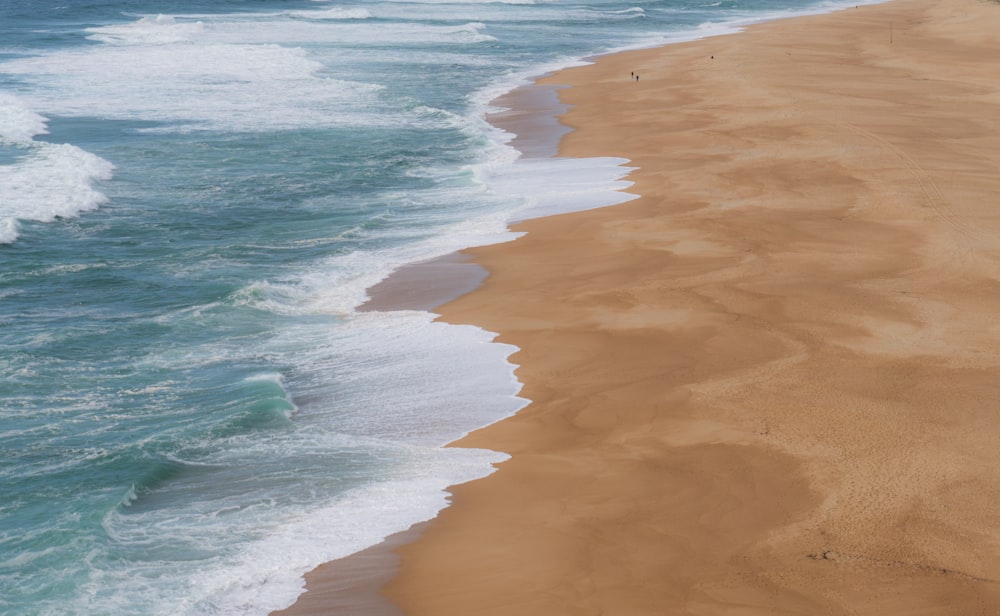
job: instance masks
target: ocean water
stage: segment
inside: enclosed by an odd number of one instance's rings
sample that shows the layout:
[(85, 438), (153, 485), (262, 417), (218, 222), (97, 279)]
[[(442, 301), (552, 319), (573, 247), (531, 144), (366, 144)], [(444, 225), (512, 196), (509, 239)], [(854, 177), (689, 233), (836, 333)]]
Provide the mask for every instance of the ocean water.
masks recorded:
[(508, 145), (511, 136), (483, 121), (493, 99), (536, 76), (600, 53), (728, 32), (753, 21), (837, 7), (803, 0), (493, 0), (0, 0), (0, 613), (11, 615), (257, 615), (290, 605), (302, 589), (302, 574), (323, 561), (353, 553), (440, 511), (449, 485), (488, 475), (503, 453), (441, 447), (471, 430), (509, 415), (525, 405), (508, 359), (513, 349), (479, 328), (442, 324), (420, 311), (358, 312), (368, 288), (404, 264), (514, 237), (506, 228), (513, 219), (621, 202), (628, 160), (567, 160), (525, 157)]

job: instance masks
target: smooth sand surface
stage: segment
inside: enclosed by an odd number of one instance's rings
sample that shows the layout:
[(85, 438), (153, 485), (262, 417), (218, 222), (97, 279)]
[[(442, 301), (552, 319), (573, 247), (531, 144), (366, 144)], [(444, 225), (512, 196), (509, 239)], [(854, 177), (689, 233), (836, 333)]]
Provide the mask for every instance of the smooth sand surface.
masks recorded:
[(443, 256), (443, 257), (404, 266), (387, 278), (368, 290), (369, 300), (358, 308), (362, 311), (410, 310), (430, 311), (443, 304), (477, 288), (489, 273), (483, 267), (470, 261), (470, 257), (459, 253)]
[(480, 324), (521, 349), (513, 358), (532, 404), (515, 417), (474, 433), (458, 445), (493, 448), (513, 454), (491, 477), (454, 488), (454, 503), (413, 542), (401, 548), (402, 567), (385, 592), (409, 616), (705, 614), (1000, 614), (1000, 5), (974, 0), (897, 0), (891, 3), (754, 26), (745, 33), (613, 56), (545, 78), (571, 106), (561, 152), (571, 156), (619, 156), (633, 160), (636, 201), (612, 208), (535, 220), (517, 226), (528, 234), (515, 242), (469, 251), (492, 274), (479, 289), (438, 309), (451, 322)]
[(392, 535), (379, 544), (350, 556), (323, 564), (305, 575), (307, 592), (301, 595), (295, 603), (287, 609), (271, 612), (271, 616), (403, 616), (403, 612), (379, 592), (385, 584), (397, 572), (399, 558), (395, 551), (399, 546), (416, 539), (424, 525), (418, 524), (405, 531)]

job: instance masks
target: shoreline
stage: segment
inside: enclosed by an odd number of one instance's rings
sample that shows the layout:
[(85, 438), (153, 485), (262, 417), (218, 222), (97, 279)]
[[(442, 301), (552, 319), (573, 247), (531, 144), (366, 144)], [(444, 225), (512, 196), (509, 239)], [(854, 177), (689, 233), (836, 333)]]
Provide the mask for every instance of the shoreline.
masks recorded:
[(291, 606), (281, 610), (272, 611), (270, 616), (324, 616), (330, 614), (363, 614), (367, 616), (405, 616), (401, 610), (381, 593), (382, 588), (399, 570), (399, 558), (395, 551), (401, 546), (416, 540), (427, 523), (425, 522), (389, 536), (380, 543), (346, 557), (323, 563), (305, 575), (306, 589)]
[[(385, 279), (368, 289), (369, 299), (358, 307), (359, 311), (421, 310), (429, 312), (478, 288), (490, 273), (470, 257), (465, 249), (429, 260), (405, 265), (393, 272)], [(558, 100), (559, 86), (543, 86), (533, 82), (518, 87), (492, 101), (492, 105), (502, 110), (487, 115), (488, 124), (512, 134), (509, 145), (521, 153), (521, 159), (543, 159), (555, 157), (558, 153), (558, 143), (571, 129), (561, 124), (559, 118), (569, 108)]]
[[(405, 616), (403, 612), (381, 591), (399, 571), (398, 549), (417, 540), (434, 519), (399, 532), (364, 550), (320, 565), (306, 574), (304, 590), (291, 606), (270, 612), (270, 616), (326, 616), (332, 613), (371, 616)], [(359, 311), (419, 310), (432, 312), (441, 306), (478, 289), (489, 275), (489, 271), (472, 259), (466, 249), (436, 258), (404, 265), (368, 290), (369, 299), (358, 307)], [(487, 116), (490, 124), (514, 135), (510, 143), (525, 158), (551, 158), (557, 154), (559, 141), (570, 129), (560, 124), (559, 117), (568, 109), (555, 98), (560, 88), (541, 86), (533, 82), (518, 87), (494, 100), (504, 110)]]
[[(843, 337), (847, 324), (833, 319), (811, 329), (800, 322), (778, 335), (760, 325), (781, 321), (779, 311), (767, 310), (752, 293), (731, 283), (733, 273), (758, 275), (764, 261), (796, 266), (776, 258), (778, 241), (772, 237), (742, 237), (734, 244), (721, 241), (719, 230), (754, 220), (770, 226), (812, 230), (809, 240), (834, 258), (844, 257), (845, 236), (871, 241), (886, 229), (909, 258), (928, 250), (912, 237), (912, 227), (931, 224), (913, 214), (901, 224), (894, 218), (901, 206), (870, 218), (852, 211), (863, 200), (878, 200), (877, 190), (861, 195), (873, 178), (860, 178), (852, 168), (819, 178), (778, 150), (774, 141), (793, 141), (799, 151), (806, 131), (789, 129), (778, 107), (739, 132), (720, 116), (730, 143), (763, 150), (761, 167), (782, 176), (778, 192), (792, 192), (803, 179), (827, 187), (856, 206), (836, 211), (840, 221), (859, 218), (855, 226), (829, 241), (812, 228), (829, 220), (808, 209), (793, 212), (791, 223), (774, 213), (748, 212), (775, 187), (746, 175), (729, 183), (733, 196), (723, 195), (720, 187), (698, 187), (697, 199), (690, 183), (675, 181), (676, 174), (698, 172), (691, 160), (673, 160), (668, 166), (646, 164), (631, 153), (644, 144), (645, 131), (630, 129), (631, 141), (598, 129), (608, 109), (586, 112), (586, 98), (595, 98), (594, 73), (607, 84), (608, 71), (621, 74), (630, 66), (642, 66), (640, 88), (675, 69), (679, 58), (702, 73), (726, 65), (730, 73), (712, 77), (722, 84), (736, 75), (726, 52), (712, 52), (717, 48), (736, 49), (731, 41), (715, 45), (719, 38), (754, 37), (767, 28), (794, 39), (788, 21), (822, 25), (831, 16), (854, 11), (845, 8), (835, 13), (756, 24), (742, 33), (599, 57), (596, 65), (563, 70), (539, 80), (541, 86), (578, 101), (564, 119), (575, 132), (562, 136), (562, 156), (619, 156), (633, 160), (640, 168), (630, 176), (641, 199), (614, 207), (529, 220), (513, 227), (529, 234), (516, 242), (461, 251), (492, 274), (450, 297), (440, 294), (434, 305), (448, 322), (469, 323), (502, 333), (500, 339), (522, 349), (514, 357), (531, 404), (516, 416), (473, 433), (456, 444), (502, 450), (515, 456), (490, 477), (452, 488), (453, 502), (432, 523), (393, 549), (402, 554), (402, 570), (390, 582), (386, 594), (408, 614), (474, 613), (510, 613), (506, 605), (518, 604), (518, 613), (585, 613), (593, 604), (620, 611), (659, 613), (664, 609), (709, 610), (739, 604), (749, 613), (833, 613), (868, 606), (871, 613), (892, 613), (927, 604), (927, 596), (946, 597), (955, 614), (968, 613), (971, 605), (1000, 606), (992, 542), (954, 568), (946, 561), (957, 556), (946, 550), (931, 558), (911, 545), (889, 546), (889, 539), (866, 541), (850, 535), (847, 521), (835, 519), (839, 503), (884, 485), (872, 480), (871, 469), (857, 469), (837, 458), (853, 445), (803, 435), (804, 427), (786, 412), (792, 401), (778, 397), (777, 411), (751, 404), (749, 417), (736, 412), (735, 389), (775, 401), (774, 393), (754, 380), (796, 370), (796, 362), (810, 363), (812, 352), (830, 352), (823, 343), (812, 349), (802, 335)], [(585, 294), (587, 315), (582, 319), (570, 309), (552, 305), (552, 295), (522, 290), (516, 274), (565, 250), (581, 260), (565, 259), (541, 275), (560, 269), (601, 282), (616, 269), (614, 285), (597, 284)], [(681, 281), (711, 269), (731, 274), (701, 282), (714, 291), (700, 296), (682, 284), (671, 291), (687, 295), (682, 302), (664, 301), (662, 297), (637, 299), (634, 290), (650, 286), (640, 274), (625, 280), (620, 274), (638, 255), (653, 250), (674, 255), (659, 264)], [(707, 152), (694, 138), (712, 137), (713, 125), (703, 120), (717, 109), (698, 108), (689, 92), (659, 87), (654, 94), (642, 89), (632, 93), (662, 107), (683, 109), (688, 115), (683, 122), (703, 122), (703, 133), (684, 134), (678, 129), (673, 147), (702, 149), (703, 165), (727, 156), (726, 147)], [(570, 380), (571, 393), (565, 393), (567, 369), (599, 379), (605, 376), (577, 356), (597, 352), (642, 374), (615, 381), (610, 391), (588, 388), (587, 379)], [(901, 17), (895, 37), (908, 37), (935, 9), (924, 0), (897, 0), (856, 10)], [(650, 220), (671, 216), (688, 222), (714, 199), (740, 220), (729, 224), (714, 218), (700, 229), (644, 228)], [(611, 398), (624, 389), (633, 389), (628, 400), (655, 400), (654, 404), (620, 426), (621, 411), (610, 421), (596, 398)], [(880, 133), (858, 125), (849, 146), (863, 157), (872, 146), (895, 153), (905, 164), (913, 155)], [(899, 336), (899, 326), (917, 320), (903, 308), (878, 306), (878, 345), (892, 344)], [(944, 182), (919, 178), (912, 167), (901, 175), (918, 186), (904, 197), (931, 203), (922, 207), (934, 210)], [(680, 356), (664, 360), (643, 347), (692, 349), (693, 340), (716, 345), (714, 352), (733, 355), (722, 360), (699, 353), (697, 362)], [(878, 498), (868, 496), (865, 506), (876, 509), (876, 520), (851, 518), (867, 532), (882, 532), (881, 522), (900, 523), (896, 509), (880, 510)], [(669, 497), (650, 502), (630, 490), (655, 485), (682, 494), (687, 504), (678, 508)], [(873, 601), (871, 594), (850, 584), (863, 584), (858, 568), (876, 580), (900, 585)], [(598, 556), (633, 576), (632, 585), (605, 581), (620, 576), (591, 561)], [(847, 431), (831, 417), (810, 417), (808, 427)], [(806, 114), (800, 107), (822, 100), (812, 91), (805, 93), (785, 115)], [(628, 528), (653, 519), (654, 535), (638, 539)], [(707, 527), (722, 535), (725, 543), (688, 519), (712, 511)], [(604, 263), (592, 263), (575, 245), (597, 247)], [(808, 302), (822, 295), (799, 279), (794, 281)], [(744, 100), (765, 106), (773, 103), (763, 88)], [(877, 388), (861, 374), (836, 383)], [(950, 7), (983, 7), (969, 0), (955, 0), (937, 10), (946, 14)], [(407, 293), (392, 289), (377, 301), (405, 301)], [(527, 319), (545, 319), (563, 332), (552, 333)], [(827, 264), (795, 254), (822, 275)], [(897, 284), (892, 289), (910, 300), (918, 293)], [(945, 539), (925, 529), (931, 550)], [(832, 562), (843, 579), (832, 585), (828, 581)], [(629, 246), (613, 246), (608, 234), (624, 236)], [(903, 271), (902, 265), (882, 260), (882, 270)], [(579, 513), (568, 507), (579, 495), (586, 492)], [(419, 282), (411, 269), (393, 277)], [(589, 575), (583, 579), (575, 563), (583, 558)], [(601, 454), (581, 455), (582, 448), (603, 447)], [(902, 378), (882, 363), (873, 364), (895, 379)], [(467, 545), (476, 545), (483, 562), (468, 553)], [(977, 559), (986, 576), (965, 565)], [(859, 88), (848, 76), (843, 78), (844, 89)], [(880, 415), (874, 425), (884, 432), (886, 417)], [(791, 283), (779, 279), (770, 283), (782, 290)], [(941, 219), (956, 219), (956, 215), (936, 209)], [(524, 511), (511, 511), (510, 501), (522, 503)], [(686, 528), (687, 537), (669, 529), (675, 525)], [(715, 337), (699, 338), (698, 330), (712, 331)], [(993, 475), (985, 485), (992, 491), (998, 484)], [(970, 524), (948, 532), (973, 532)], [(965, 584), (966, 592), (955, 595), (954, 586)], [(503, 300), (514, 289), (520, 300)], [(745, 566), (732, 566), (731, 559), (743, 559)], [(554, 354), (545, 345), (567, 349)], [(931, 486), (942, 491), (946, 482), (939, 481)], [(835, 32), (816, 44), (835, 40)], [(654, 199), (678, 203), (652, 205)], [(810, 583), (822, 586), (821, 591), (810, 591)], [(924, 455), (921, 470), (932, 465)], [(826, 512), (826, 527), (816, 511)], [(674, 375), (700, 376), (687, 381)], [(931, 345), (938, 357), (947, 353)], [(588, 561), (580, 550), (595, 554)], [(785, 246), (797, 243), (785, 235)], [(696, 330), (687, 336), (680, 326)], [(901, 598), (904, 588), (914, 597)], [(663, 196), (673, 190), (682, 197)], [(917, 518), (927, 514), (917, 506)], [(852, 486), (841, 485), (849, 475)], [(856, 293), (852, 301), (867, 299)]]

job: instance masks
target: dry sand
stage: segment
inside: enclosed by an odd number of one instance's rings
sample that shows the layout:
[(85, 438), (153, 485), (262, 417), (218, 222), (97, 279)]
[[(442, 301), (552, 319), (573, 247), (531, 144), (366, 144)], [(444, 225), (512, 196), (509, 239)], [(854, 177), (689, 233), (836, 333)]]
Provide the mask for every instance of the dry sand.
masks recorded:
[(401, 570), (384, 591), (409, 616), (708, 614), (1000, 614), (1000, 5), (976, 0), (897, 0), (891, 3), (753, 26), (745, 33), (613, 56), (544, 79), (572, 108), (563, 120), (576, 129), (561, 141), (563, 156), (623, 156), (639, 168), (630, 177), (641, 198), (621, 206), (524, 222), (519, 241), (468, 251), (492, 273), (481, 288), (438, 309), (449, 322), (479, 324), (522, 350), (513, 356), (530, 405), (515, 417), (471, 434), (457, 445), (493, 448), (513, 454), (491, 477), (455, 487), (453, 503), (414, 541), (400, 548)]
[(518, 242), (471, 251), (492, 274), (482, 289), (444, 307), (445, 319), (482, 325), (523, 350), (513, 357), (532, 404), (516, 418), (478, 432), (460, 444), (500, 449), (514, 455), (493, 477), (456, 488), (454, 502), (418, 541), (402, 549), (402, 572), (387, 590), (409, 615), (498, 614), (998, 614), (1000, 605), (1000, 6), (972, 1), (901, 0), (890, 4), (761, 25), (744, 34), (599, 59), (595, 66), (561, 72), (543, 83), (569, 85), (561, 99), (575, 106), (564, 119), (575, 130), (561, 142), (564, 156), (624, 156), (640, 168), (631, 178), (642, 199), (615, 208), (538, 220), (519, 226), (529, 233)]

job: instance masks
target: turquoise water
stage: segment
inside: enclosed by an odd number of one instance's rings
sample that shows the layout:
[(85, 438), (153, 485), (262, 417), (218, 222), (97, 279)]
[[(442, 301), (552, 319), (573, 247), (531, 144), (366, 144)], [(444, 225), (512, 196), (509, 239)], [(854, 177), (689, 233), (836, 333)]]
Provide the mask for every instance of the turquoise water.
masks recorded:
[(621, 201), (627, 160), (568, 161), (519, 158), (507, 135), (482, 120), (492, 99), (531, 77), (598, 53), (720, 33), (759, 19), (834, 7), (799, 1), (588, 1), (432, 2), (0, 0), (0, 527), (0, 614), (263, 614), (294, 602), (304, 572), (321, 562), (357, 551), (434, 514), (445, 505), (444, 487), (490, 473), (502, 453), (441, 448), (443, 444), (523, 407), (507, 356), (513, 351), (480, 329), (440, 324), (424, 311), (357, 312), (368, 288), (400, 265), (511, 237), (506, 223), (529, 216)]

